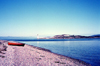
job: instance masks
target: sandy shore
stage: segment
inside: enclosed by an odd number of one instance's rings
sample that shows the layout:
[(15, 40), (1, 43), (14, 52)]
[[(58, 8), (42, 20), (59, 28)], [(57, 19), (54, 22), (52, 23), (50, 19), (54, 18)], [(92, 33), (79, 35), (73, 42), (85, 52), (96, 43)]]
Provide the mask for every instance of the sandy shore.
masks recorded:
[(6, 41), (0, 40), (0, 66), (92, 66), (82, 61), (73, 59), (71, 58), (56, 54), (49, 51), (49, 50), (37, 47), (25, 44), (24, 46), (12, 46), (8, 45), (8, 41)]

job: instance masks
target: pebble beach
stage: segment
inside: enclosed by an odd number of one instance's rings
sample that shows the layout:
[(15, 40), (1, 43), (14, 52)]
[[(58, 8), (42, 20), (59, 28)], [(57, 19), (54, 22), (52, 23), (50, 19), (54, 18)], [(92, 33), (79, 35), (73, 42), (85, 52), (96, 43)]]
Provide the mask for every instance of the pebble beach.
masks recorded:
[(14, 46), (8, 45), (8, 41), (2, 40), (0, 40), (0, 66), (91, 66), (91, 65), (80, 60), (75, 59), (61, 55), (54, 53), (53, 54), (50, 50), (38, 47), (33, 46), (26, 44), (23, 46)]

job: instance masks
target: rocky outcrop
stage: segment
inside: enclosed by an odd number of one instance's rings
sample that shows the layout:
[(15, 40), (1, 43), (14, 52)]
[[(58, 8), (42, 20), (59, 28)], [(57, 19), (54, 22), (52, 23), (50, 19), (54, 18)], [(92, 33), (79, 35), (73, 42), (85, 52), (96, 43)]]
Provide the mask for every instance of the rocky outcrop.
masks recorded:
[[(4, 43), (7, 41), (0, 40), (0, 54), (6, 54), (4, 53), (2, 52), (5, 51), (6, 51), (7, 47)], [(0, 55), (0, 57), (4, 58), (5, 56), (4, 55)]]

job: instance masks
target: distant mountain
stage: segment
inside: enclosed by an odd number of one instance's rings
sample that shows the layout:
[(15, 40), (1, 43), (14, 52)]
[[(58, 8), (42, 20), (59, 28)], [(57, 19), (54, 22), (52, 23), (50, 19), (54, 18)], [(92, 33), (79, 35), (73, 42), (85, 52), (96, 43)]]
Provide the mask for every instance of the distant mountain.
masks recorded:
[(100, 34), (95, 34), (97, 35), (92, 35), (92, 37), (98, 37), (96, 36), (100, 37)]

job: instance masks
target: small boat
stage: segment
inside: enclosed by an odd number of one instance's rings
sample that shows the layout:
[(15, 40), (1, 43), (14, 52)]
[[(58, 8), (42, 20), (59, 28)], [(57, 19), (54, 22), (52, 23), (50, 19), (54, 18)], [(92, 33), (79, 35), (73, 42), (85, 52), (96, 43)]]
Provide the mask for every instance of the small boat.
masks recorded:
[(24, 46), (25, 44), (24, 43), (12, 42), (8, 42), (8, 45), (20, 46)]

